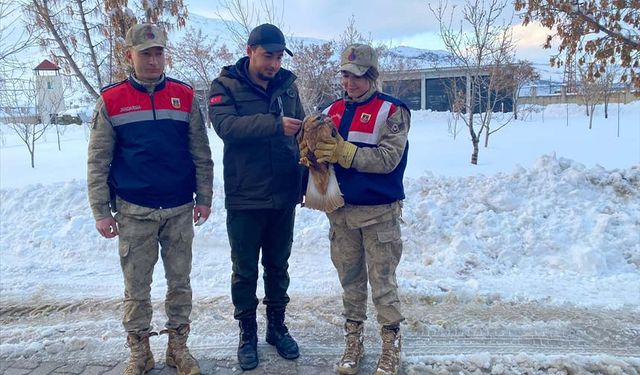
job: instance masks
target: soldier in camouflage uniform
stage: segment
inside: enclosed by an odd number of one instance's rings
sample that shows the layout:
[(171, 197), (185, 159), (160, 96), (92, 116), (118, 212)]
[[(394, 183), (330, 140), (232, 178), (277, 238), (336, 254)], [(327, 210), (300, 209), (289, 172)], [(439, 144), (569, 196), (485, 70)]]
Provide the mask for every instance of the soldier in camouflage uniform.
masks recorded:
[[(336, 176), (344, 196), (345, 206), (328, 214), (330, 226), (331, 259), (337, 270), (343, 290), (346, 349), (336, 369), (343, 374), (354, 374), (358, 372), (364, 352), (362, 333), (366, 312), (368, 288), (367, 281), (370, 285), (378, 322), (381, 326), (382, 350), (375, 374), (396, 374), (400, 366), (401, 339), (399, 323), (404, 320), (400, 307), (396, 278), (396, 269), (401, 257), (402, 247), (400, 228), (402, 201), (404, 197), (403, 176), (407, 161), (408, 145), (407, 137), (410, 125), (410, 111), (401, 101), (379, 91), (377, 86), (378, 64), (375, 51), (368, 45), (356, 44), (347, 47), (341, 57), (341, 71), (344, 96), (322, 112), (330, 116), (338, 129), (338, 136), (330, 141), (316, 145), (315, 155), (318, 162), (327, 161), (334, 164)], [(303, 156), (307, 150), (301, 150)]]
[(126, 34), (126, 58), (133, 68), (133, 73), (125, 80), (103, 89), (94, 113), (88, 155), (88, 196), (98, 232), (105, 238), (119, 237), (119, 252), (125, 287), (123, 324), (128, 334), (127, 341), (132, 353), (124, 374), (144, 374), (156, 365), (149, 345), (149, 336), (156, 335), (151, 330), (152, 308), (150, 297), (153, 270), (160, 250), (168, 287), (165, 304), (168, 320), (164, 332), (169, 334), (166, 365), (176, 367), (179, 375), (200, 374), (198, 363), (190, 354), (186, 344), (190, 328), (192, 297), (190, 278), (192, 256), (193, 224), (199, 225), (209, 217), (212, 198), (213, 164), (205, 126), (192, 87), (164, 75), (166, 36), (161, 28), (151, 24), (139, 24), (132, 27)]

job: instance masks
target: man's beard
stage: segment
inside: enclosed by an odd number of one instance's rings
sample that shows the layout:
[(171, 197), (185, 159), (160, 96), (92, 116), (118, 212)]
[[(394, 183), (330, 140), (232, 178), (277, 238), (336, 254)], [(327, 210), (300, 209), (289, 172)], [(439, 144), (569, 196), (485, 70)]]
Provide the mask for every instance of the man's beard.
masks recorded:
[(273, 76), (269, 76), (262, 73), (258, 73), (257, 75), (260, 80), (265, 81), (272, 81), (275, 77), (275, 73)]

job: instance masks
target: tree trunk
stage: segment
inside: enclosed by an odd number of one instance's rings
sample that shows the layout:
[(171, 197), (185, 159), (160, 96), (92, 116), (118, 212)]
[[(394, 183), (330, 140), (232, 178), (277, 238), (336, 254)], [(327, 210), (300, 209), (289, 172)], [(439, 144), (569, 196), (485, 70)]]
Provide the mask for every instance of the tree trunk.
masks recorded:
[[(30, 149), (28, 146), (29, 154), (30, 152), (31, 166), (33, 168), (35, 168), (35, 140), (32, 138), (36, 135), (34, 134), (32, 134), (31, 145)], [(35, 124), (34, 127), (35, 129)]]
[(79, 10), (79, 14), (81, 18), (81, 22), (83, 27), (83, 31), (90, 53), (92, 65), (93, 70), (97, 80), (98, 88), (103, 87), (98, 61), (96, 54), (95, 47), (92, 42), (91, 35), (87, 22), (85, 13), (83, 5), (83, 0), (76, 0)]
[(469, 116), (467, 125), (473, 146), (473, 152), (471, 158), (471, 164), (477, 165), (478, 156), (479, 150), (479, 140), (481, 135), (482, 127), (479, 134), (476, 133), (473, 126), (473, 119), (474, 117), (472, 112), (466, 114)]
[(489, 127), (485, 127), (486, 132), (485, 134), (485, 138), (484, 147), (487, 148), (488, 146), (489, 137), (490, 133), (489, 131)]
[(475, 165), (477, 165), (479, 152), (479, 142), (477, 139), (472, 141), (473, 143), (473, 152), (471, 158), (471, 163)]
[(592, 128), (592, 126), (594, 110), (595, 105), (590, 109), (589, 122), (589, 130), (593, 129)]
[(56, 122), (56, 132), (57, 138), (58, 150), (61, 151), (61, 140), (60, 135), (59, 126)]

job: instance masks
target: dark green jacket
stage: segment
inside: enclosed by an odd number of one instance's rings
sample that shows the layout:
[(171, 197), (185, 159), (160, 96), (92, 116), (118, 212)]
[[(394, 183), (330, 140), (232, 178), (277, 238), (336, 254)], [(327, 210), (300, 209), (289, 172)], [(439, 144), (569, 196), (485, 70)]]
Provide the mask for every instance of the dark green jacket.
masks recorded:
[(223, 159), (225, 194), (225, 205), (227, 209), (252, 209), (285, 208), (300, 202), (301, 193), (302, 167), (298, 164), (299, 158), (298, 146), (294, 136), (284, 136), (282, 116), (304, 119), (304, 113), (297, 88), (294, 82), (296, 76), (288, 70), (281, 69), (266, 90), (250, 81), (248, 70), (248, 58), (244, 57), (234, 65), (225, 67), (218, 78), (212, 82), (209, 97), (209, 115), (215, 131), (224, 142), (224, 152)]

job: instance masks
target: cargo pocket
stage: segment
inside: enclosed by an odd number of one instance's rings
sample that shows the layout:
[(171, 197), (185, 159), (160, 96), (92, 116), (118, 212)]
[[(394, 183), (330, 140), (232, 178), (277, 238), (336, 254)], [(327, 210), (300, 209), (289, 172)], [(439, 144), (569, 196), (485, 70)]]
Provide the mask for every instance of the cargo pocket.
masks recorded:
[(375, 262), (379, 268), (378, 272), (382, 274), (389, 274), (394, 272), (400, 260), (402, 253), (402, 247), (401, 232), (399, 226), (394, 226), (391, 228), (385, 228), (377, 232), (377, 237), (379, 244), (379, 250), (378, 255), (379, 259)]
[(391, 230), (387, 230), (379, 231), (377, 233), (378, 241), (381, 243), (392, 243), (400, 240), (401, 236), (399, 228), (395, 228)]
[(186, 241), (192, 241), (194, 237), (194, 232), (193, 227), (189, 227), (189, 228), (185, 230), (180, 232), (180, 236), (181, 240)]

